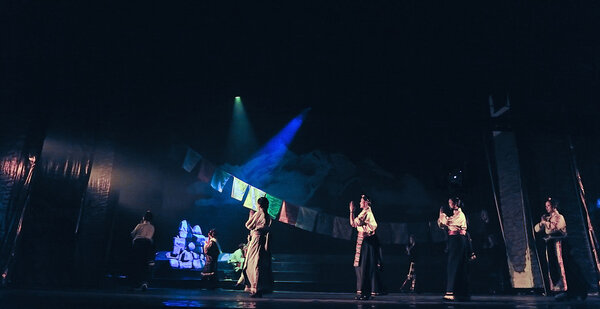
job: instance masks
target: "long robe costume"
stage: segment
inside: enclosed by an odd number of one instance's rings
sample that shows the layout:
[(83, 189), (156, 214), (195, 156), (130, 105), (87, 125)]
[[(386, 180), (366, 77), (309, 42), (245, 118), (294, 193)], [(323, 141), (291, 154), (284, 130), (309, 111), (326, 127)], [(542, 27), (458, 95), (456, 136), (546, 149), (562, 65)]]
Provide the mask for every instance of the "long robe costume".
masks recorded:
[(246, 290), (252, 293), (270, 293), (273, 289), (273, 284), (271, 262), (271, 254), (269, 246), (269, 235), (271, 222), (271, 218), (267, 215), (263, 209), (259, 208), (255, 213), (251, 215), (245, 225), (250, 232), (250, 239), (247, 247), (246, 258), (244, 262), (243, 272), (243, 276), (246, 281)]

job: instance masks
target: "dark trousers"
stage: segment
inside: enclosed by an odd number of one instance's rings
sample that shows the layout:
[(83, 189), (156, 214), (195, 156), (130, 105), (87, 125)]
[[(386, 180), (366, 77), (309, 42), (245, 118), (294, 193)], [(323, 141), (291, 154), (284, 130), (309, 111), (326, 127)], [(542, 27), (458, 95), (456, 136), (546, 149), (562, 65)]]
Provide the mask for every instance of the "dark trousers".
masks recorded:
[(210, 289), (213, 289), (217, 287), (218, 283), (218, 276), (217, 278), (218, 270), (218, 255), (217, 257), (213, 257), (207, 256), (206, 258), (207, 260), (202, 272), (203, 278), (206, 282), (206, 287)]
[(364, 238), (361, 248), (359, 267), (355, 267), (355, 269), (357, 280), (357, 292), (363, 295), (367, 295), (381, 293), (383, 289), (381, 282), (380, 266), (381, 266), (380, 246), (377, 236), (373, 235)]
[(132, 249), (132, 265), (130, 273), (131, 283), (134, 286), (138, 286), (142, 284), (150, 281), (151, 275), (151, 265), (154, 261), (154, 248), (152, 240), (144, 238), (139, 238), (134, 241)]
[(467, 236), (461, 235), (450, 235), (448, 238), (448, 252), (447, 275), (447, 279), (446, 292), (452, 292), (456, 295), (461, 296), (468, 296), (468, 276), (467, 278), (468, 271), (467, 267), (468, 256), (470, 253), (468, 249), (468, 241)]

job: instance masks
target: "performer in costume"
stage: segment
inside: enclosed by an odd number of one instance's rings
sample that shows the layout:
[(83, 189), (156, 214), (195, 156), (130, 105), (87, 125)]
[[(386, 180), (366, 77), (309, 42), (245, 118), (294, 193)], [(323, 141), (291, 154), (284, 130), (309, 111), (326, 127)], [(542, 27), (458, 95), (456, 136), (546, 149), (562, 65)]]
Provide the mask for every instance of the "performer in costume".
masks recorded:
[(134, 288), (137, 287), (144, 291), (148, 289), (148, 285), (151, 275), (151, 268), (154, 263), (155, 254), (154, 249), (153, 237), (155, 229), (152, 223), (153, 215), (148, 209), (144, 215), (141, 222), (138, 224), (130, 234), (133, 240), (132, 250), (133, 254), (133, 262), (131, 270), (131, 282)]
[(440, 210), (437, 223), (439, 227), (447, 230), (448, 236), (447, 246), (448, 250), (447, 273), (447, 279), (446, 292), (443, 298), (448, 301), (461, 300), (469, 300), (468, 288), (467, 265), (470, 253), (467, 235), (467, 220), (462, 210), (463, 204), (461, 198), (455, 197), (448, 200), (449, 210), (449, 214), (445, 213), (443, 207)]
[(540, 222), (535, 225), (534, 229), (536, 233), (543, 232), (546, 236), (544, 238), (546, 246), (546, 253), (550, 290), (555, 292), (566, 291), (568, 286), (566, 280), (563, 257), (563, 249), (562, 251), (563, 239), (567, 236), (566, 223), (563, 215), (558, 212), (556, 199), (548, 198), (545, 203), (546, 214), (542, 215)]
[(221, 250), (217, 240), (217, 233), (215, 229), (211, 229), (208, 234), (208, 240), (205, 242), (203, 250), (206, 258), (206, 263), (202, 271), (202, 275), (208, 282), (208, 288), (212, 289), (216, 288), (218, 282), (217, 273), (218, 258), (221, 252)]
[(267, 212), (270, 203), (266, 197), (260, 197), (257, 201), (257, 211), (250, 210), (250, 217), (245, 225), (250, 232), (250, 239), (247, 248), (246, 258), (244, 262), (243, 273), (243, 277), (246, 282), (246, 290), (250, 292), (250, 297), (256, 298), (262, 297), (263, 293), (271, 292), (273, 282), (271, 264), (271, 256), (269, 244), (269, 235), (271, 220)]
[(227, 262), (229, 264), (231, 264), (238, 279), (241, 274), (245, 258), (246, 244), (242, 243), (241, 242), (238, 246), (238, 248), (231, 255)]
[(563, 215), (559, 213), (557, 208), (560, 202), (550, 197), (545, 202), (545, 207), (546, 213), (541, 218), (540, 222), (534, 226), (535, 232), (542, 232), (546, 235), (544, 238), (546, 245), (546, 254), (550, 287), (551, 291), (558, 292), (565, 292), (555, 296), (558, 301), (575, 298), (586, 299), (588, 288), (580, 269), (575, 260), (570, 254), (569, 246), (567, 240), (567, 235), (566, 222)]
[(382, 266), (382, 261), (381, 250), (378, 238), (375, 232), (377, 228), (377, 224), (371, 208), (371, 201), (368, 196), (362, 194), (360, 204), (361, 211), (355, 218), (355, 206), (352, 200), (349, 205), (350, 213), (349, 215), (350, 225), (358, 231), (354, 263), (357, 281), (357, 287), (355, 299), (360, 300), (366, 300), (382, 292), (380, 273)]

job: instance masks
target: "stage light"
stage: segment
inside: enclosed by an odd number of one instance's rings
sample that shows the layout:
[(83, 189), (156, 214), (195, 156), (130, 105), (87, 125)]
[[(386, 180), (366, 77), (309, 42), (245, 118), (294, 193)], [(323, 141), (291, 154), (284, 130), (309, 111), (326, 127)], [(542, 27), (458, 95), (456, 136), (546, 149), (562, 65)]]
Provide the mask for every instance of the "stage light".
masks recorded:
[(267, 173), (277, 167), (288, 150), (288, 148), (304, 120), (310, 108), (307, 108), (294, 118), (276, 135), (268, 141), (262, 149), (258, 151), (246, 165), (250, 164), (254, 166), (260, 165), (263, 173)]
[(248, 158), (258, 148), (255, 135), (247, 116), (240, 96), (235, 96), (232, 115), (232, 122), (230, 126), (226, 158), (229, 163), (236, 164), (242, 162)]
[(462, 170), (458, 169), (459, 170), (454, 170), (448, 174), (448, 181), (450, 183), (448, 184), (461, 186), (463, 182), (463, 174)]

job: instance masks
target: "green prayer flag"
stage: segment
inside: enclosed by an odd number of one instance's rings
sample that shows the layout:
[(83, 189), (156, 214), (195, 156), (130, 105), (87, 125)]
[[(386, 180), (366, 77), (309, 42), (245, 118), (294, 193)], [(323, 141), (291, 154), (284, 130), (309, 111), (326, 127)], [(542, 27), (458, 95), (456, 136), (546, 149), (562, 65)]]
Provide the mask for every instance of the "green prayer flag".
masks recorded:
[(268, 213), (273, 219), (276, 219), (279, 214), (280, 213), (283, 201), (282, 200), (267, 193), (265, 197), (269, 200), (269, 204)]

